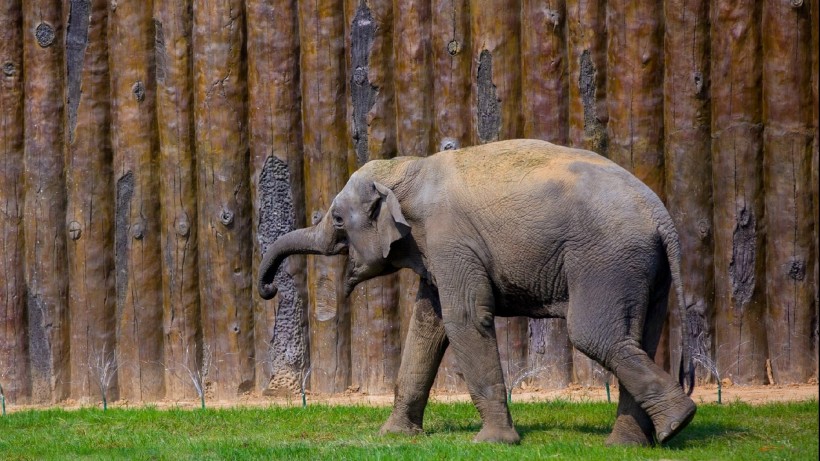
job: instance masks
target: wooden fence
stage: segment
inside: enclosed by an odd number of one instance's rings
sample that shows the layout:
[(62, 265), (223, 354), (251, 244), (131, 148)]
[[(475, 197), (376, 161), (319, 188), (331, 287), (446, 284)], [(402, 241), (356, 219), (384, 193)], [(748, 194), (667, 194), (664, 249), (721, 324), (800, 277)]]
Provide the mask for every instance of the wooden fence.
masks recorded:
[[(280, 295), (269, 303), (256, 296), (254, 283), (262, 253), (280, 234), (308, 224), (326, 209), (351, 172), (369, 159), (414, 155), (508, 138), (529, 137), (596, 150), (634, 172), (666, 201), (681, 235), (689, 323), (699, 333), (698, 354), (706, 359), (699, 375), (743, 384), (804, 382), (817, 377), (818, 81), (818, 1), (638, 0), (401, 0), (3, 0), (0, 9), (0, 381), (11, 403), (98, 399), (100, 391), (132, 401), (195, 397), (191, 376), (204, 372), (207, 397), (229, 400), (247, 392), (292, 392), (306, 382), (313, 391), (390, 393), (414, 297), (416, 278), (406, 272), (364, 283), (347, 299), (341, 293), (342, 257), (290, 258), (290, 274), (279, 275)], [(507, 381), (547, 387), (604, 383), (605, 371), (569, 347), (564, 320), (497, 319), (496, 327)], [(463, 389), (456, 363), (447, 355), (435, 385), (440, 389)], [(657, 361), (675, 364), (680, 330), (673, 320)]]

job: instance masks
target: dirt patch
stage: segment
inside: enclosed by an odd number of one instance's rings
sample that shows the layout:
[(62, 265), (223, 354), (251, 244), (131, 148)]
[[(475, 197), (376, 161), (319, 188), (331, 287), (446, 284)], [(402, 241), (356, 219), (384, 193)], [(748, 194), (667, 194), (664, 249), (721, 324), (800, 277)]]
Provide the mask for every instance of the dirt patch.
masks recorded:
[[(776, 402), (817, 401), (819, 389), (817, 384), (798, 384), (800, 385), (724, 386), (721, 391), (723, 404), (741, 402), (752, 404), (762, 404)], [(550, 390), (516, 390), (511, 397), (514, 402), (531, 402), (559, 400), (577, 402), (598, 402), (607, 400), (606, 388), (602, 387), (592, 387), (572, 386), (564, 389)], [(369, 395), (358, 392), (350, 392), (340, 395), (306, 394), (307, 404), (391, 406), (393, 401), (393, 395)], [(248, 394), (236, 400), (228, 401), (206, 401), (208, 408), (287, 406), (302, 406), (300, 394), (272, 397)], [(124, 400), (117, 401), (110, 404), (110, 408), (131, 408), (148, 407), (164, 409), (178, 408), (189, 409), (199, 408), (199, 401), (195, 399), (165, 400), (148, 403), (135, 403)], [(53, 406), (39, 405), (17, 405), (7, 402), (8, 412), (51, 408), (76, 409), (102, 405), (97, 402), (89, 401), (82, 402), (69, 400)], [(697, 386), (692, 397), (697, 404), (716, 403), (718, 399), (718, 388), (715, 384)], [(468, 402), (470, 399), (468, 394), (434, 392), (431, 397), (431, 402)], [(618, 396), (617, 387), (611, 389), (611, 401), (616, 403)]]

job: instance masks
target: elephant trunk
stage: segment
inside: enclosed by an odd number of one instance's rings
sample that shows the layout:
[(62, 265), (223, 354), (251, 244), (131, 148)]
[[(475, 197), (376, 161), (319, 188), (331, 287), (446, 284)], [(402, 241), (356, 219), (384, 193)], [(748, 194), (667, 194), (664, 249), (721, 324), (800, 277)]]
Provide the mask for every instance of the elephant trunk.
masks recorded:
[(264, 256), (260, 268), (260, 273), (258, 283), (258, 291), (260, 296), (267, 300), (273, 298), (278, 291), (274, 283), (275, 276), (284, 259), (293, 254), (319, 254), (328, 255), (337, 253), (334, 249), (332, 232), (326, 231), (321, 223), (311, 227), (293, 231), (279, 237), (267, 251)]

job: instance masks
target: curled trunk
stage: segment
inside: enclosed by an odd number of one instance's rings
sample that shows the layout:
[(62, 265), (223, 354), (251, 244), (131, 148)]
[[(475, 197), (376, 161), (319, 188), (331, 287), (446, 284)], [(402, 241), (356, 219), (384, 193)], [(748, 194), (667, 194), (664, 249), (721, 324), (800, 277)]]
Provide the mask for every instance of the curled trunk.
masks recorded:
[(321, 231), (321, 224), (312, 227), (296, 230), (284, 235), (275, 241), (265, 255), (260, 266), (260, 274), (258, 284), (259, 295), (264, 299), (271, 299), (277, 294), (277, 289), (274, 285), (274, 278), (282, 262), (289, 256), (293, 254), (320, 254), (327, 255), (339, 253), (333, 251), (332, 242), (327, 235), (333, 235)]

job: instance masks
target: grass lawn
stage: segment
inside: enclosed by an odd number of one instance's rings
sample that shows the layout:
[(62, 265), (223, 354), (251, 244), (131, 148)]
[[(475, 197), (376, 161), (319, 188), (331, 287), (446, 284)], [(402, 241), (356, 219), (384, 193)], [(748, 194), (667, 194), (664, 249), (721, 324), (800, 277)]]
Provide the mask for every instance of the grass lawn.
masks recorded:
[(312, 405), (306, 409), (278, 407), (204, 410), (108, 409), (25, 411), (0, 417), (0, 459), (332, 459), (336, 460), (381, 459), (467, 459), (472, 460), (539, 459), (644, 460), (648, 459), (689, 460), (818, 459), (818, 402), (782, 403), (753, 406), (744, 404), (702, 405), (690, 426), (663, 448), (606, 448), (604, 442), (614, 421), (615, 404), (562, 402), (532, 403), (512, 403), (511, 411), (523, 441), (520, 446), (503, 446), (470, 442), (480, 426), (479, 414), (471, 404), (430, 404), (425, 422), (426, 435), (414, 437), (393, 436), (381, 437), (376, 433), (391, 409), (382, 407)]

